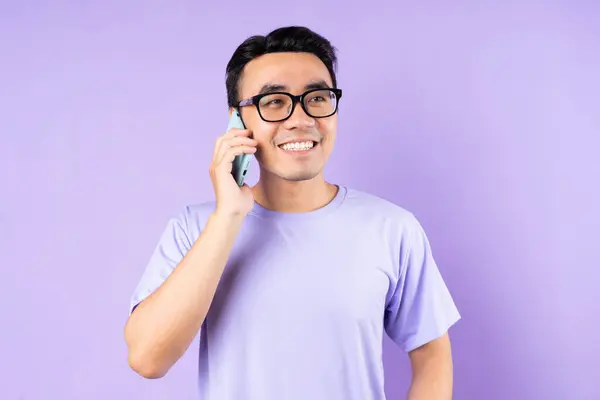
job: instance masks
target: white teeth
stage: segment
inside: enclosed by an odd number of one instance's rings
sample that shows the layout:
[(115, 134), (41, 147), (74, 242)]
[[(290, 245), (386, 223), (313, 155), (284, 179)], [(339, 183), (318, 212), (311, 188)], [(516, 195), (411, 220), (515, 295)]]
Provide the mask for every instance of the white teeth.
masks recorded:
[(304, 151), (309, 149), (313, 147), (314, 143), (311, 141), (307, 141), (305, 142), (304, 142), (287, 143), (279, 147), (287, 151)]

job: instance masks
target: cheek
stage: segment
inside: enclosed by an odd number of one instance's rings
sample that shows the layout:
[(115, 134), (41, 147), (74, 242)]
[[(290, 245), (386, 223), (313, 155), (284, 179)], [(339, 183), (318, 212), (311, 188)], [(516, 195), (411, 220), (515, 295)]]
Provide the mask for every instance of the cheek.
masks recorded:
[(250, 119), (247, 120), (246, 127), (252, 131), (252, 137), (258, 141), (258, 145), (259, 149), (264, 148), (271, 145), (272, 138), (274, 137), (276, 130), (276, 126), (274, 126), (261, 120), (259, 117)]
[(256, 156), (259, 161), (263, 161), (272, 157), (272, 155), (276, 149), (274, 147), (273, 143), (273, 139), (276, 133), (276, 129), (272, 127), (268, 126), (258, 126), (254, 129), (252, 131), (253, 138), (258, 141)]
[(320, 132), (323, 136), (324, 142), (326, 145), (331, 146), (335, 140), (336, 136), (337, 126), (337, 120), (326, 120), (321, 122), (318, 128)]

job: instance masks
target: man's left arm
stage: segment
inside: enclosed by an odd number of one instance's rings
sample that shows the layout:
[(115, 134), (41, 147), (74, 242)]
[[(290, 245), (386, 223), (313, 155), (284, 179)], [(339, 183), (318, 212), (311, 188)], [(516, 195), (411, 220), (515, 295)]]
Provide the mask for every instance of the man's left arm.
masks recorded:
[(451, 400), (453, 387), (453, 365), (449, 335), (447, 333), (442, 336), (419, 347), (409, 352), (410, 363), (412, 370), (412, 379), (407, 398), (407, 400)]
[(412, 369), (412, 379), (407, 400), (451, 400), (453, 388), (453, 364), (448, 330), (460, 319), (460, 314), (436, 264), (428, 238), (419, 222), (412, 216), (404, 222), (400, 243), (397, 278), (393, 282), (386, 307), (385, 320), (385, 328), (391, 339), (401, 347), (409, 356)]

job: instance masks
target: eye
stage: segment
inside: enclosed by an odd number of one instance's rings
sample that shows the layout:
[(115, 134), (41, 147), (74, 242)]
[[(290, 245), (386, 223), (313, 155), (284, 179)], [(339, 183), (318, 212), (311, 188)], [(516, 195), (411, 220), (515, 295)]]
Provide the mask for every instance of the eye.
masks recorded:
[(272, 99), (274, 100), (269, 100), (268, 102), (264, 104), (265, 106), (276, 105), (280, 104), (283, 102), (279, 99)]
[(263, 97), (260, 103), (260, 107), (271, 108), (280, 108), (286, 104), (286, 103), (290, 103), (288, 99), (282, 95), (278, 94), (274, 94)]

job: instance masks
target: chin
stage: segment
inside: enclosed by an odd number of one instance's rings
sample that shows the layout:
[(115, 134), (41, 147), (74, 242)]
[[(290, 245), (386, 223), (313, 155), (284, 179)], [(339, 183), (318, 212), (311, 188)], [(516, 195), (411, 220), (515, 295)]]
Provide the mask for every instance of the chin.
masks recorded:
[(285, 180), (294, 182), (305, 181), (311, 180), (315, 178), (319, 175), (320, 171), (311, 171), (305, 170), (303, 171), (291, 171), (279, 173), (277, 174), (280, 178)]

